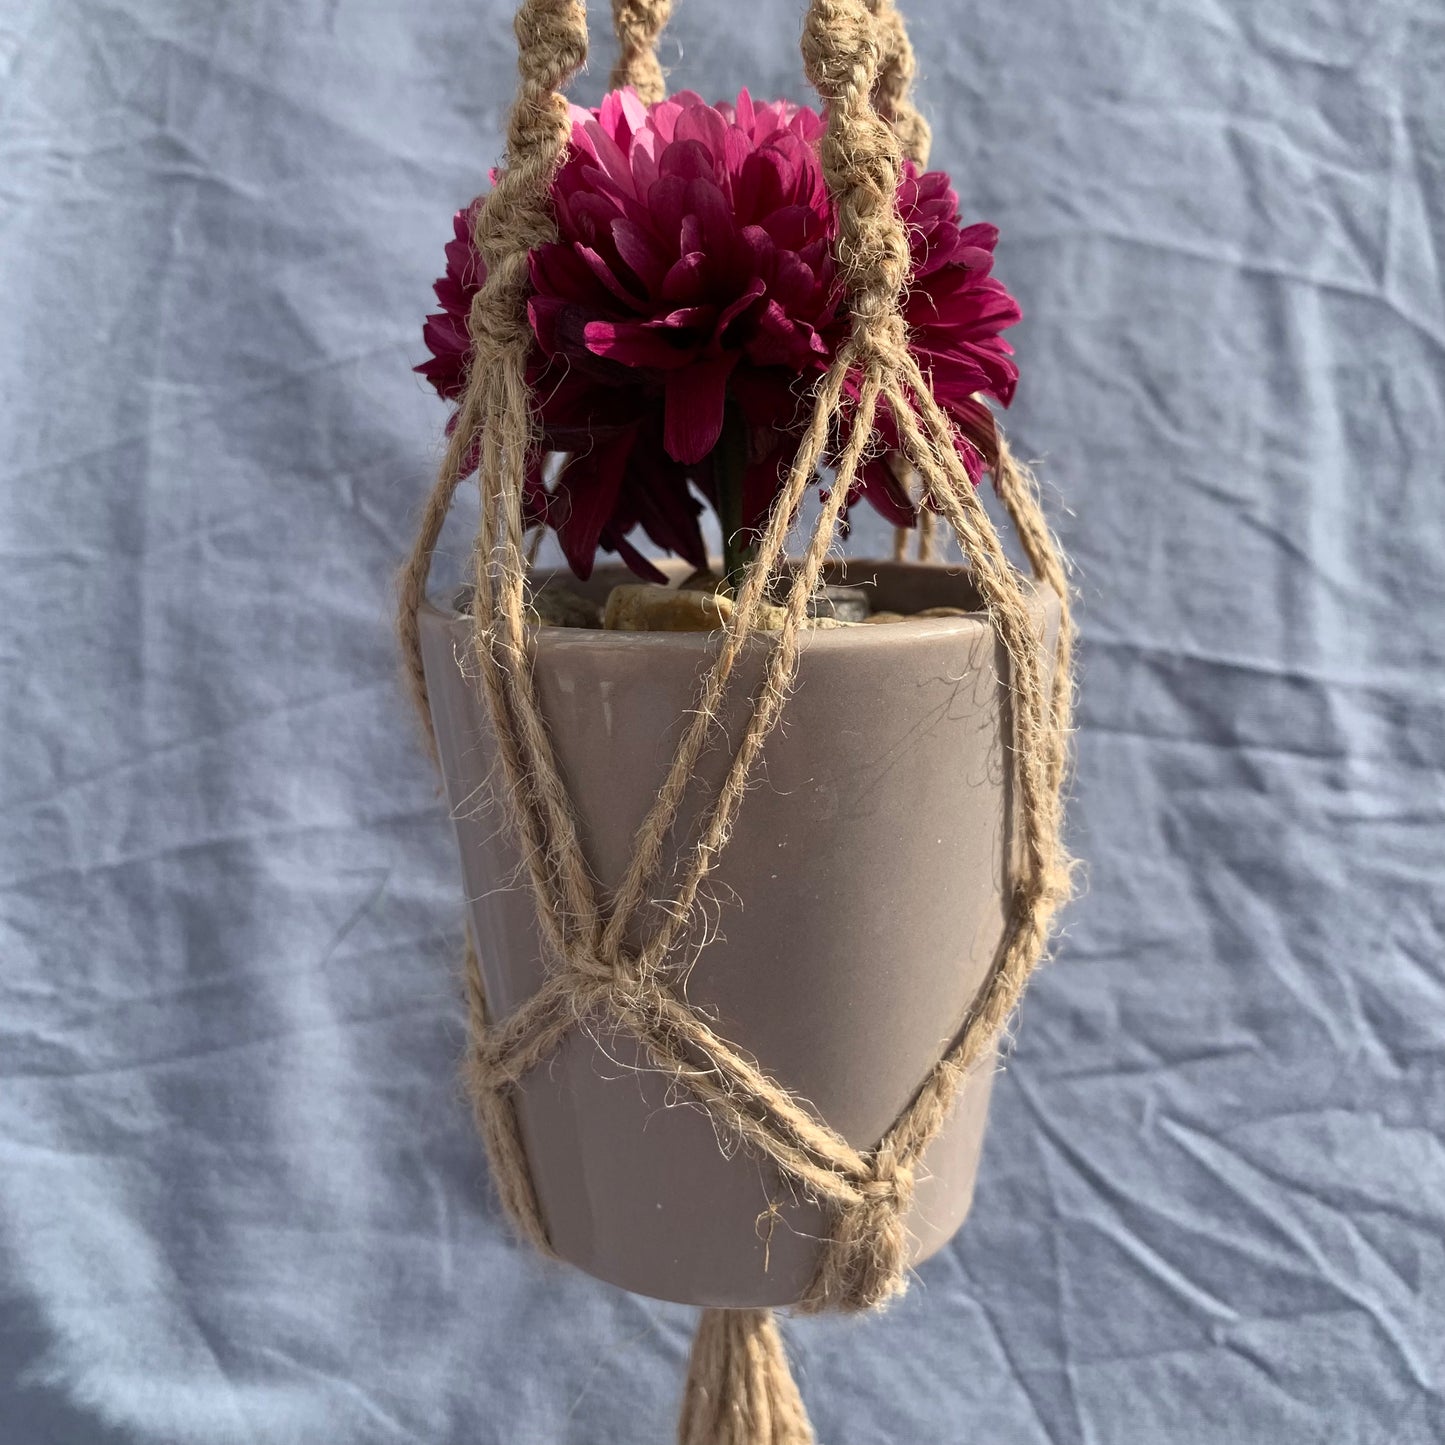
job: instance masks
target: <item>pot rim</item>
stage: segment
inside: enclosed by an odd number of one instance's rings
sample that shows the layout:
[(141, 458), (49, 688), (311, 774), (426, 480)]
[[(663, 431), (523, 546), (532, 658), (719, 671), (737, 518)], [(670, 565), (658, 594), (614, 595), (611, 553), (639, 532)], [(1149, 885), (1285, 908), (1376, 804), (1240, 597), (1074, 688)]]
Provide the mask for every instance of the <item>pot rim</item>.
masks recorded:
[[(982, 607), (954, 617), (905, 617), (902, 621), (885, 624), (806, 629), (799, 632), (800, 647), (824, 651), (865, 650), (950, 635), (967, 636), (993, 629), (987, 611)], [(540, 625), (529, 628), (537, 634), (539, 643), (548, 648), (639, 648), (701, 654), (718, 641), (724, 629), (689, 632), (644, 632)], [(471, 590), (469, 586), (454, 588), (442, 596), (427, 594), (421, 610), (448, 625), (468, 620), (469, 614), (455, 604)], [(965, 576), (972, 570), (965, 564), (950, 565), (876, 559), (854, 559), (852, 567), (866, 569), (874, 567), (928, 569), (950, 576)], [(1031, 609), (1042, 626), (1047, 616), (1047, 596), (1034, 580), (1025, 576)], [(747, 640), (750, 647), (766, 648), (776, 632), (756, 632)], [(567, 577), (571, 574), (560, 568), (536, 574), (539, 578)], [(840, 580), (846, 579), (846, 564), (839, 567)], [(633, 575), (618, 563), (617, 570), (629, 577)]]

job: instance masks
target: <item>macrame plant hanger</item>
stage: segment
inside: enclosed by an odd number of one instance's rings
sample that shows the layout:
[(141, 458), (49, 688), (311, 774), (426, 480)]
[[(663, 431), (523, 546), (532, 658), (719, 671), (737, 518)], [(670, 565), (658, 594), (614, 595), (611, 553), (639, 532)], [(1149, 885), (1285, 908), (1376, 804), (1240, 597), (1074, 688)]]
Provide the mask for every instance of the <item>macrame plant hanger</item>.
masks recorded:
[[(590, 871), (534, 686), (522, 496), (528, 456), (538, 443), (525, 370), (532, 340), (526, 314), (529, 251), (556, 236), (548, 189), (571, 136), (565, 88), (587, 58), (587, 23), (581, 0), (523, 0), (516, 15), (520, 84), (508, 123), (506, 163), (475, 225), (488, 273), (469, 318), (474, 353), (456, 424), (400, 586), (399, 630), (411, 688), (433, 749), (418, 622), (433, 553), (457, 486), (478, 458), (482, 510), (474, 549), (473, 664), (495, 733), (509, 810), (550, 965), (544, 986), (507, 1018), (489, 1019), (475, 950), (467, 941), (468, 1083), (502, 1203), (521, 1234), (544, 1253), (549, 1247), (513, 1109), (514, 1086), (584, 1020), (599, 1020), (636, 1036), (654, 1066), (682, 1084), (722, 1131), (769, 1161), (802, 1193), (824, 1205), (831, 1226), (803, 1312), (871, 1310), (904, 1289), (908, 1254), (905, 1221), (921, 1156), (945, 1122), (968, 1070), (992, 1057), (1069, 891), (1069, 862), (1060, 839), (1073, 677), (1068, 580), (1029, 473), (1000, 441), (989, 470), (1038, 583), (1057, 592), (1062, 612), (1052, 668), (1029, 608), (1032, 584), (1013, 567), (957, 453), (952, 428), (910, 349), (899, 302), (909, 269), (909, 242), (894, 205), (904, 156), (924, 161), (930, 130), (908, 98), (915, 62), (902, 19), (889, 0), (809, 0), (801, 45), (805, 69), (827, 112), (820, 159), (838, 215), (837, 261), (851, 304), (852, 332), (814, 391), (810, 421), (725, 629), (720, 631), (671, 766), (637, 835), (631, 863), (612, 895), (603, 897)], [(698, 893), (725, 847), (756, 762), (791, 690), (805, 617), (884, 401), (895, 419), (902, 466), (916, 474), (924, 518), (936, 513), (956, 537), (1007, 657), (1019, 848), (1008, 886), (1006, 940), (962, 1030), (885, 1137), (860, 1152), (687, 1005), (673, 970)], [(680, 1423), (681, 1445), (804, 1445), (814, 1439), (770, 1310), (705, 1310), (693, 1345)], [(737, 660), (750, 643), (765, 650), (763, 677), (732, 761), (669, 881), (665, 844), (699, 758), (716, 740), (715, 722)], [(613, 0), (620, 57), (611, 79), (651, 103), (665, 94), (656, 48), (671, 0)], [(820, 464), (837, 474), (790, 578), (785, 570), (787, 538)], [(787, 616), (778, 631), (758, 632), (760, 608), (782, 586)], [(669, 901), (642, 944), (630, 943), (647, 903), (665, 889)]]

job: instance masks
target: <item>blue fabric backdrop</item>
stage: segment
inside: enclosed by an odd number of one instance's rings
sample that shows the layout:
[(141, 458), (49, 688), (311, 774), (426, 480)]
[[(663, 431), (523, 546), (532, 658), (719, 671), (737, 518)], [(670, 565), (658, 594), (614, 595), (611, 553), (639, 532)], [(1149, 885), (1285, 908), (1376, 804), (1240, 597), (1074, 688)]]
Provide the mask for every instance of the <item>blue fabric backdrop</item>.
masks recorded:
[[(456, 1082), (459, 887), (450, 834), (396, 681), (388, 590), (436, 456), (442, 409), (410, 372), (449, 220), (494, 163), (514, 66), (503, 0), (0, 0), (0, 1440), (5, 1444), (592, 1445), (668, 1439), (692, 1312), (635, 1299), (529, 1257), (504, 1232)], [(1024, 301), (1016, 444), (1043, 461), (1055, 517), (1079, 565), (1086, 643), (1074, 843), (1090, 870), (1055, 964), (1032, 990), (996, 1101), (975, 1216), (886, 1318), (788, 1327), (824, 1445), (1423, 1444), (1445, 1438), (1445, 986), (1441, 881), (1445, 868), (1445, 364), (1445, 19), (1436, 0), (1022, 0), (1007, 6), (913, 0), (925, 99), (969, 213), (1001, 224), (1000, 273)], [(665, 54), (677, 86), (801, 94), (798, 5), (683, 2)], [(611, 48), (603, 41), (579, 96), (600, 95)]]

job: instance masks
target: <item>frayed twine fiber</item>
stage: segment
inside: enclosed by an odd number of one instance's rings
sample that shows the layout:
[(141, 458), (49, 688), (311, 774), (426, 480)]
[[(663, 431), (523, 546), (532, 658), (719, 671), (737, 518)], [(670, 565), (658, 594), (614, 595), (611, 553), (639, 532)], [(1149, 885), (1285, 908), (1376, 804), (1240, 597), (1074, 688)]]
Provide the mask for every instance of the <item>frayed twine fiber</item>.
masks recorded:
[[(836, 255), (851, 298), (852, 333), (815, 389), (811, 418), (654, 805), (638, 831), (631, 864), (605, 907), (585, 859), (534, 686), (526, 609), (528, 559), (521, 507), (527, 458), (538, 441), (524, 370), (532, 340), (525, 313), (528, 251), (555, 236), (548, 189), (571, 136), (564, 88), (586, 59), (588, 34), (581, 0), (523, 0), (516, 17), (520, 81), (508, 128), (507, 163), (476, 225), (489, 273), (470, 315), (473, 360), (450, 444), (400, 584), (399, 634), (412, 692), (434, 750), (417, 627), (433, 551), (470, 454), (477, 448), (482, 507), (474, 555), (473, 647), (478, 679), (492, 721), (515, 827), (551, 968), (542, 989), (506, 1019), (489, 1021), (475, 951), (467, 943), (468, 1083), (502, 1200), (523, 1235), (545, 1251), (547, 1238), (518, 1132), (512, 1090), (582, 1019), (601, 1017), (639, 1039), (653, 1065), (686, 1086), (721, 1129), (756, 1149), (802, 1192), (828, 1209), (832, 1223), (803, 1311), (871, 1309), (903, 1290), (908, 1250), (904, 1225), (921, 1157), (946, 1121), (969, 1069), (991, 1054), (1048, 942), (1053, 917), (1072, 889), (1061, 829), (1072, 707), (1072, 629), (1066, 568), (1043, 516), (1033, 480), (1001, 441), (990, 472), (1038, 580), (1060, 596), (1061, 621), (1052, 680), (1028, 609), (1028, 584), (1012, 566), (955, 450), (953, 431), (910, 350), (899, 302), (910, 259), (895, 200), (903, 156), (926, 157), (929, 130), (908, 98), (915, 60), (892, 0), (810, 0), (801, 44), (806, 71), (827, 109), (820, 159), (840, 216)], [(915, 471), (922, 496), (958, 540), (1010, 662), (1011, 721), (1022, 848), (1010, 885), (1007, 938), (960, 1036), (879, 1144), (860, 1152), (686, 1005), (669, 972), (704, 883), (726, 845), (755, 763), (782, 710), (797, 668), (801, 629), (883, 401), (898, 424), (899, 464)], [(694, 1345), (681, 1424), (683, 1445), (802, 1445), (813, 1439), (770, 1312), (706, 1311)], [(763, 678), (727, 774), (682, 856), (656, 931), (631, 950), (625, 941), (645, 904), (663, 890), (664, 844), (713, 729), (733, 671), (784, 571), (786, 538), (819, 466), (827, 460), (838, 473), (786, 590), (785, 623), (769, 635)], [(621, 56), (612, 79), (656, 100), (664, 91), (655, 49), (671, 0), (613, 0)], [(850, 376), (858, 399), (844, 403)]]

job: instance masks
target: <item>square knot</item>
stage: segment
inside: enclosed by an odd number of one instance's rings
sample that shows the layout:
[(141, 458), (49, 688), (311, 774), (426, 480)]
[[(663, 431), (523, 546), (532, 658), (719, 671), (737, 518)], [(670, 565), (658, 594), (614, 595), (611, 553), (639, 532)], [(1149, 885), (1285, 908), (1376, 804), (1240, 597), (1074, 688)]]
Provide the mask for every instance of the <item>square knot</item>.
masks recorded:
[(657, 996), (655, 984), (630, 974), (619, 974), (597, 988), (597, 1001), (612, 1018), (621, 1021), (652, 1021), (657, 1015)]
[(605, 957), (590, 941), (582, 941), (569, 948), (566, 957), (567, 972), (577, 981), (586, 981), (609, 985), (617, 977), (625, 972), (622, 960)]
[(832, 1241), (829, 1292), (841, 1308), (852, 1310), (872, 1309), (902, 1290), (908, 1255), (907, 1232), (903, 1221), (912, 1203), (916, 1169), (889, 1145), (883, 1145), (871, 1159), (869, 1176), (854, 1182), (859, 1199), (842, 1209)]
[(853, 85), (866, 95), (876, 80), (880, 58), (875, 22), (862, 0), (816, 0), (809, 8), (805, 21), (802, 48), (806, 75), (825, 100), (836, 101)]
[(489, 305), (474, 307), (469, 319), (469, 328), (475, 355), (491, 366), (498, 357), (508, 354), (525, 354), (532, 342), (530, 327), (525, 317), (502, 307)]
[(875, 1232), (884, 1227), (889, 1216), (900, 1218), (911, 1206), (915, 1182), (915, 1171), (912, 1165), (900, 1159), (894, 1148), (885, 1145), (872, 1157), (868, 1175), (854, 1183), (860, 1199), (850, 1208), (857, 1217), (857, 1227), (861, 1233)]
[(900, 1154), (895, 1142), (891, 1137), (878, 1146), (869, 1159), (870, 1173), (868, 1182), (877, 1186), (884, 1186), (895, 1192), (906, 1191), (911, 1194), (914, 1169)]
[(894, 305), (891, 292), (885, 289), (855, 297), (855, 312), (852, 342), (860, 363), (866, 369), (874, 368), (886, 374), (895, 372), (900, 358), (908, 352), (908, 328)]
[(880, 1208), (894, 1208), (900, 1203), (901, 1194), (897, 1180), (893, 1178), (871, 1178), (863, 1181), (856, 1186), (862, 1198), (860, 1203), (854, 1207), (858, 1209), (874, 1211)]
[(893, 1166), (890, 1155), (888, 1164), (854, 1185), (859, 1198), (841, 1209), (825, 1249), (816, 1283), (817, 1294), (811, 1309), (831, 1308), (856, 1313), (877, 1307), (903, 1290), (908, 1258), (908, 1238), (903, 1219), (912, 1195), (912, 1170)]
[(911, 1201), (913, 1190), (913, 1170), (899, 1163), (896, 1153), (890, 1148), (884, 1147), (874, 1156), (868, 1176), (856, 1182), (855, 1187), (860, 1197), (847, 1211), (852, 1217), (848, 1231), (856, 1239), (880, 1239), (898, 1226)]
[(616, 987), (638, 991), (644, 972), (640, 955), (616, 944), (610, 945), (598, 936), (599, 930), (588, 937), (576, 937), (566, 945), (564, 954), (565, 978), (579, 987), (590, 984), (593, 992), (606, 992)]

